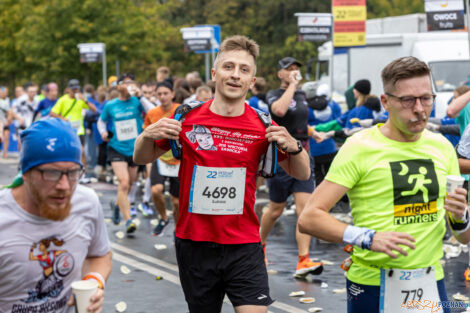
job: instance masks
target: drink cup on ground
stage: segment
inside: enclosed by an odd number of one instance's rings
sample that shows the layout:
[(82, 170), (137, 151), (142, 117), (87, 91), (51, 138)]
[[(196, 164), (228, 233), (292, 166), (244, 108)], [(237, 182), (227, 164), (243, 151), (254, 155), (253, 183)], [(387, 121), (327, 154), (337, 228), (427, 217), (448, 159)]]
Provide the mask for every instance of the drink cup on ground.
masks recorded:
[(98, 282), (94, 280), (79, 280), (81, 281), (76, 281), (72, 283), (72, 290), (74, 297), (76, 313), (87, 313), (87, 309), (91, 303), (90, 298), (96, 291), (98, 287)]

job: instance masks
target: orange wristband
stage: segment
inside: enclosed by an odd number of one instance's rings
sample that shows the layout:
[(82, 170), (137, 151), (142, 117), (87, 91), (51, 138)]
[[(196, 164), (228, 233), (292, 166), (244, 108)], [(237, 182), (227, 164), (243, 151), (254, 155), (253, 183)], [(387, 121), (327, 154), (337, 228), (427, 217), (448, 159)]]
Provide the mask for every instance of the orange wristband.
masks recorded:
[(100, 273), (94, 272), (93, 272), (86, 274), (82, 279), (82, 280), (86, 280), (93, 279), (98, 282), (98, 288), (103, 289), (105, 288), (105, 281), (103, 277)]

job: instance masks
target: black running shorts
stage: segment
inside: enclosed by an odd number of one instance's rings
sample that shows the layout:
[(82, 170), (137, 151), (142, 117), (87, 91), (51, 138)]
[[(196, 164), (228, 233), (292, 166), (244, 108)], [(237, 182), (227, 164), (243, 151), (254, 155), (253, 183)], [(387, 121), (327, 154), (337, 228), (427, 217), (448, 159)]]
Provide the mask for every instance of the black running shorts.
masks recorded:
[(109, 163), (118, 162), (127, 162), (128, 166), (131, 167), (137, 167), (138, 165), (133, 162), (133, 160), (132, 156), (126, 156), (120, 153), (114, 149), (109, 145), (107, 147), (108, 151), (107, 152), (107, 159)]
[(220, 313), (225, 293), (235, 308), (244, 305), (254, 305), (267, 306), (274, 302), (269, 295), (268, 277), (264, 260), (264, 253), (260, 243), (237, 244), (232, 245), (207, 242), (198, 242), (184, 239), (176, 238), (175, 245), (180, 277), (181, 282), (190, 313)]

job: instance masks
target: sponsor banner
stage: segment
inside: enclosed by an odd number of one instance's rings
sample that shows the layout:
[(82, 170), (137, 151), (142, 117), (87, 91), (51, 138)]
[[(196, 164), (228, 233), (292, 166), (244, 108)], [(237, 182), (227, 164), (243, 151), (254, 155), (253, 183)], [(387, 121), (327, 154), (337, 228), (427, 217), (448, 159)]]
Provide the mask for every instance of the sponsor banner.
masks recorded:
[(361, 46), (366, 44), (365, 37), (365, 22), (367, 17), (366, 0), (332, 0), (332, 10), (334, 21), (334, 36), (333, 43), (335, 47)]
[(425, 12), (433, 12), (452, 11), (464, 11), (464, 4), (462, 0), (425, 0)]
[(347, 33), (358, 32), (365, 33), (366, 29), (365, 28), (365, 23), (363, 22), (359, 22), (351, 21), (349, 22), (336, 22), (335, 25), (335, 32), (342, 33)]
[(335, 24), (336, 22), (351, 21), (365, 21), (367, 17), (367, 11), (365, 6), (336, 6), (338, 7), (333, 7), (332, 11), (333, 13)]
[(366, 0), (332, 0), (332, 6), (366, 6)]
[(333, 42), (335, 47), (339, 47), (358, 46), (365, 45), (365, 34), (361, 32), (362, 33), (336, 33), (335, 31), (334, 38), (334, 42)]
[(328, 14), (322, 13), (320, 14), (303, 14), (298, 16), (298, 25), (299, 27), (306, 26), (331, 26), (332, 24), (332, 18), (331, 14)]
[(428, 12), (426, 13), (428, 30), (429, 31), (446, 30), (465, 29), (464, 12), (462, 9), (457, 11), (444, 11)]

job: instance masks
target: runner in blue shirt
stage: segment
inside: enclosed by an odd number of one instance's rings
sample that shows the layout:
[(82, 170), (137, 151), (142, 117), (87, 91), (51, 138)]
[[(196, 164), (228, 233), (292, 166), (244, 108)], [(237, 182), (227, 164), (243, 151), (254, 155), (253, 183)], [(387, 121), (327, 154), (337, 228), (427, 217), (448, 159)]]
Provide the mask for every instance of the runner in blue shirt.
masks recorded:
[(36, 118), (37, 114), (41, 114), (41, 117), (45, 117), (49, 116), (50, 111), (57, 101), (58, 97), (58, 85), (54, 82), (52, 82), (47, 85), (47, 96), (42, 100), (39, 103), (34, 114), (33, 120)]
[[(137, 97), (130, 95), (137, 91), (133, 87), (133, 74), (122, 74), (118, 81), (118, 85), (119, 97), (108, 102), (104, 107), (98, 122), (98, 129), (104, 141), (109, 141), (108, 146), (108, 160), (111, 164), (115, 175), (117, 176), (119, 183), (116, 203), (111, 202), (113, 213), (112, 221), (116, 224), (120, 223), (120, 211), (124, 219), (127, 234), (132, 233), (136, 230), (136, 225), (133, 221), (130, 215), (130, 204), (128, 198), (130, 187), (137, 176), (138, 166), (132, 160), (135, 140), (142, 131), (143, 120), (142, 116), (145, 111), (143, 106)], [(106, 124), (108, 121), (111, 125), (111, 133), (107, 132)]]

